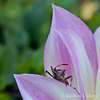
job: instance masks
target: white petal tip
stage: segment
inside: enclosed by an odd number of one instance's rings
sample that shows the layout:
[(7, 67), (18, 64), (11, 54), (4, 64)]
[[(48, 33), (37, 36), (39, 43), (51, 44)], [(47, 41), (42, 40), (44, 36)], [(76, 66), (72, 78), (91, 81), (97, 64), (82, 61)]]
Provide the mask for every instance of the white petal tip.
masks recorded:
[(52, 2), (52, 8), (56, 7)]
[(99, 29), (100, 31), (100, 26), (96, 29)]

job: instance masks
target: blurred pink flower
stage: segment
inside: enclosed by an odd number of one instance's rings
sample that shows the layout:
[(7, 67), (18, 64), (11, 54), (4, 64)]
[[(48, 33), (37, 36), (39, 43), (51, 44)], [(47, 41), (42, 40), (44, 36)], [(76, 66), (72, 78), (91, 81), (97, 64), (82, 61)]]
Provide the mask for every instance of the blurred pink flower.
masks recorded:
[[(99, 80), (100, 74), (100, 67), (98, 71), (98, 61), (99, 59), (100, 61), (100, 54), (98, 53), (100, 50), (100, 39), (99, 41), (100, 33), (100, 26), (96, 31), (94, 35), (93, 35), (90, 29), (77, 17), (63, 8), (53, 5), (53, 18), (50, 33), (47, 40), (45, 47), (44, 54), (44, 69), (52, 73), (50, 67), (50, 66), (54, 67), (60, 64), (70, 64), (67, 66), (62, 66), (58, 68), (65, 69), (66, 71), (66, 76), (72, 75), (73, 77), (73, 83), (72, 87), (68, 85), (68, 86), (61, 82), (46, 76), (49, 76), (49, 75), (45, 73), (47, 75), (45, 76), (39, 76), (41, 75), (31, 74), (24, 74), (14, 75), (18, 86), (22, 96), (24, 100), (87, 100), (100, 100), (100, 78)], [(76, 86), (76, 89), (72, 88)], [(97, 58), (97, 53), (98, 55), (98, 59)], [(96, 48), (97, 46), (97, 50), (96, 52)], [(97, 75), (98, 72), (98, 77)]]

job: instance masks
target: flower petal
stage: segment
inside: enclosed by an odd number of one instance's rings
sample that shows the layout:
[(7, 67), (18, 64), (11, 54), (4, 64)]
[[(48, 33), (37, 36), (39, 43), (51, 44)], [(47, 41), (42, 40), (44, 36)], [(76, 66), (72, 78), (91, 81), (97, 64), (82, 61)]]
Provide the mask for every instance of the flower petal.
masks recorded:
[[(44, 62), (45, 70), (51, 71), (50, 66), (56, 67), (58, 64), (69, 64), (69, 66), (62, 67), (68, 70), (65, 71), (69, 73), (66, 75), (73, 75), (74, 82), (73, 82), (75, 87), (79, 90), (81, 94), (84, 94), (84, 90), (85, 89), (85, 93), (88, 94), (95, 94), (96, 75), (97, 71), (97, 59), (95, 43), (94, 38), (92, 33), (86, 25), (78, 18), (69, 12), (65, 10), (62, 8), (55, 6), (53, 6), (53, 19), (50, 33), (46, 43), (44, 54)], [(89, 100), (93, 100), (93, 97), (92, 99)], [(84, 85), (84, 89), (83, 89), (83, 87)], [(81, 80), (82, 78), (82, 82)], [(81, 84), (83, 83), (83, 85)]]
[(96, 89), (96, 96), (95, 100), (100, 100), (100, 65), (99, 67), (97, 76), (97, 80)]
[(100, 100), (100, 27), (98, 27), (94, 34), (96, 45), (97, 50), (98, 62), (99, 66), (98, 71), (96, 85), (96, 94), (97, 98), (96, 96), (95, 100)]
[(100, 27), (98, 27), (94, 34), (96, 45), (97, 53), (98, 59), (98, 63), (100, 67)]
[(22, 74), (18, 75), (14, 75), (18, 86), (22, 96), (24, 100), (82, 100), (80, 95), (79, 94), (76, 90), (76, 89), (73, 88), (69, 86), (65, 86), (65, 84), (54, 79), (47, 77), (38, 75), (30, 74)]

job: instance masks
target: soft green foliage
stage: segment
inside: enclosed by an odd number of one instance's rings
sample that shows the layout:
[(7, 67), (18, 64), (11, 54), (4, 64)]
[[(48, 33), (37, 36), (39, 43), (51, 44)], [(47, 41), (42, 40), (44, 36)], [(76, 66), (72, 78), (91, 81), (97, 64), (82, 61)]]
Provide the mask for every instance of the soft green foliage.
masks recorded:
[(10, 96), (6, 93), (0, 93), (0, 100), (12, 100)]
[[(62, 7), (63, 7), (79, 17), (82, 18), (80, 14), (81, 11), (80, 8), (83, 3), (82, 1), (86, 1), (84, 0), (0, 0), (0, 100), (21, 100), (18, 98), (21, 98), (18, 90), (14, 79), (13, 74), (18, 73), (18, 74), (23, 73), (41, 74), (44, 75), (43, 60), (43, 56), (44, 46), (46, 39), (48, 35), (51, 22), (52, 12), (52, 3), (53, 3)], [(93, 15), (92, 19), (88, 20), (85, 20), (83, 19), (93, 32), (94, 32), (97, 27), (100, 26), (100, 6), (98, 9)]]
[(15, 55), (16, 57), (15, 52), (15, 50), (11, 48), (13, 47), (8, 46), (0, 46), (0, 90), (4, 89), (7, 84), (11, 84), (13, 80), (13, 75), (16, 71), (16, 62)]

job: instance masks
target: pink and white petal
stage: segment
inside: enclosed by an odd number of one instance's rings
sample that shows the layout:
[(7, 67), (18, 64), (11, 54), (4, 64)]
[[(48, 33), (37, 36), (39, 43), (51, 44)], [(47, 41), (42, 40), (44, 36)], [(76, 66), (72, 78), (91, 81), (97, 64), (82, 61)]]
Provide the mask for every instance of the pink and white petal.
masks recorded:
[(18, 75), (14, 75), (18, 86), (22, 96), (24, 100), (82, 100), (81, 96), (79, 94), (76, 89), (73, 88), (69, 86), (65, 86), (65, 84), (58, 81), (54, 79), (48, 77), (32, 74), (20, 74)]
[[(71, 30), (55, 30), (56, 34), (58, 34), (58, 35), (62, 40), (64, 44), (65, 44), (69, 51), (69, 53), (71, 56), (73, 64), (73, 69), (75, 69), (75, 73), (76, 77), (78, 90), (79, 90), (82, 95), (84, 92), (82, 89), (82, 85), (81, 84), (83, 83), (85, 92), (86, 94), (88, 96), (88, 94), (93, 95), (95, 94), (95, 91), (93, 90), (95, 87), (95, 80), (94, 80), (95, 78), (93, 72), (93, 68), (92, 70), (91, 64), (87, 55), (82, 41), (81, 38), (76, 35), (78, 34), (76, 34)], [(91, 98), (87, 97), (87, 100), (94, 100), (94, 97), (89, 97)], [(71, 35), (66, 34), (66, 32), (70, 34)], [(81, 82), (80, 80), (82, 79), (82, 83)], [(63, 34), (63, 35), (61, 34), (62, 32)], [(65, 38), (66, 37), (68, 38)], [(74, 74), (73, 75), (74, 77)], [(80, 76), (82, 77), (79, 77)], [(90, 84), (92, 85), (89, 85)]]
[(96, 85), (96, 94), (97, 98), (96, 96), (95, 100), (100, 100), (100, 27), (98, 27), (95, 32), (94, 34), (96, 45), (97, 50), (98, 62), (99, 66), (98, 71)]
[[(91, 31), (89, 29), (81, 20), (69, 12), (65, 10), (62, 8), (55, 6), (53, 6), (53, 19), (50, 33), (45, 46), (44, 57), (44, 62), (45, 70), (51, 71), (50, 66), (56, 66), (59, 64), (69, 64), (69, 66), (63, 66), (63, 68), (67, 69), (68, 74), (66, 75), (73, 75), (74, 82), (73, 82), (75, 87), (82, 93), (80, 94), (84, 94), (84, 90), (83, 87), (84, 84), (85, 92), (88, 93), (95, 94), (95, 86), (96, 80), (95, 80), (97, 72), (98, 67), (97, 64), (97, 57), (95, 43), (94, 38)], [(91, 74), (92, 76), (92, 81), (91, 78)], [(81, 74), (81, 78), (80, 76)], [(81, 80), (82, 78), (82, 82)], [(83, 83), (83, 85), (81, 84)]]
[(96, 91), (96, 96), (95, 100), (100, 100), (100, 67), (99, 65), (98, 71), (97, 78)]
[(94, 34), (96, 45), (97, 51), (98, 61), (99, 67), (100, 65), (100, 27), (98, 27)]
[(99, 90), (95, 97), (95, 100), (100, 100), (100, 92)]

